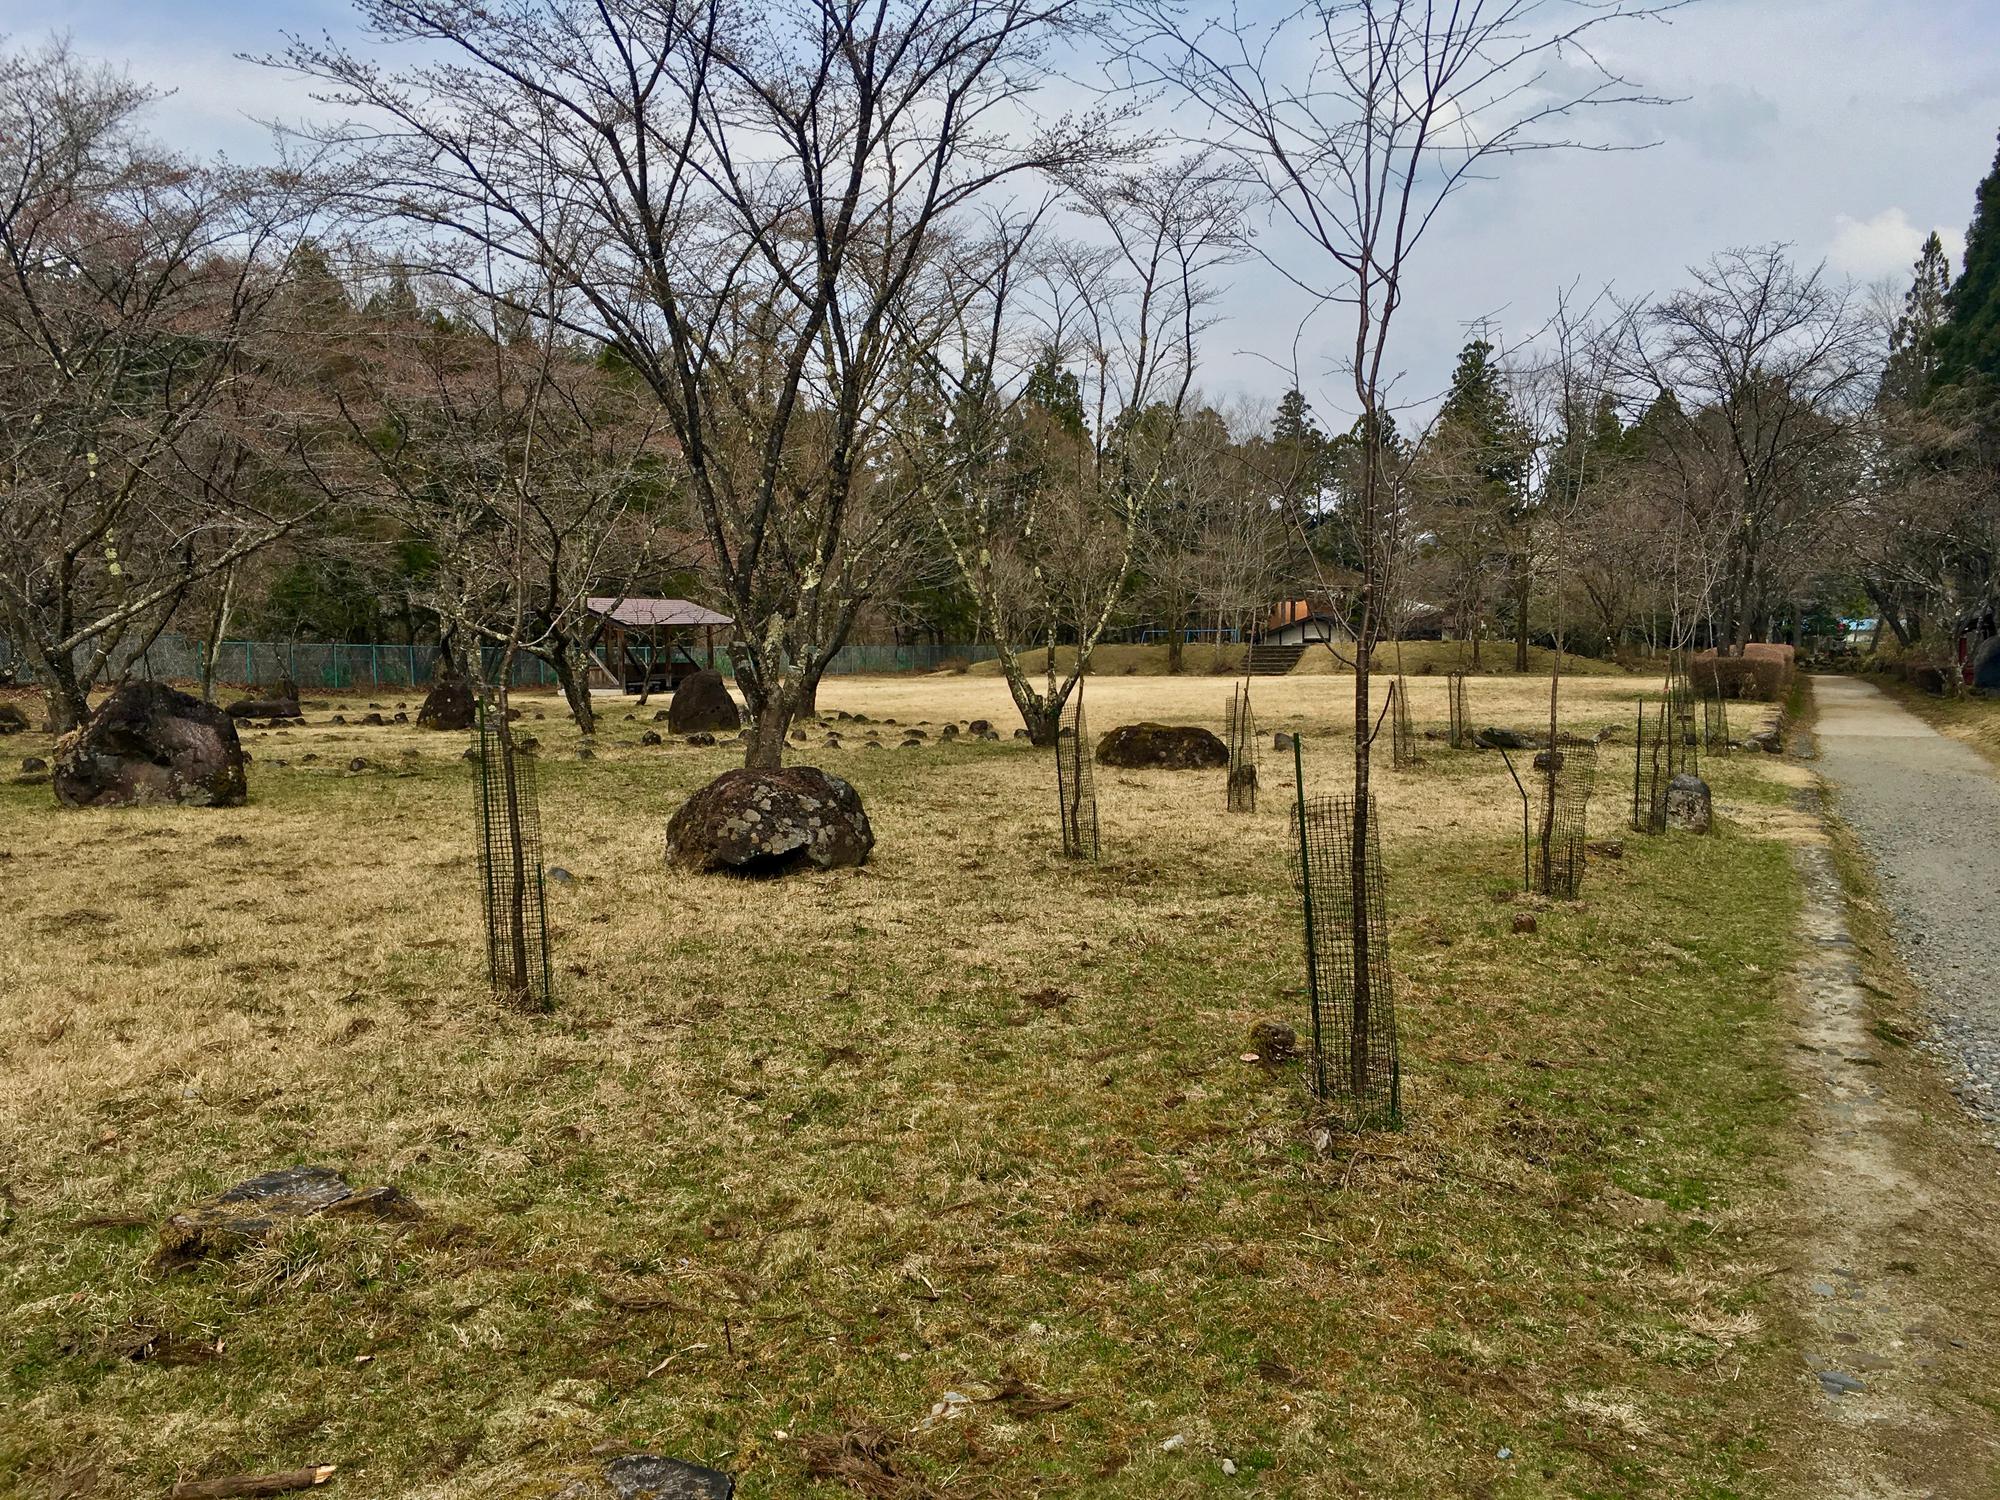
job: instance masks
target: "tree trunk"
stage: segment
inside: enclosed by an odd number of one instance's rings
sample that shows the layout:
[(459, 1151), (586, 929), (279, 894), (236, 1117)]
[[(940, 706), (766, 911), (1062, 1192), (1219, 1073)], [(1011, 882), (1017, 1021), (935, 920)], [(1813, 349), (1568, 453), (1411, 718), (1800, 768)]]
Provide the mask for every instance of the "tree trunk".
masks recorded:
[[(798, 711), (806, 686), (803, 675), (787, 669), (776, 647), (767, 647), (754, 659), (739, 660), (735, 678), (744, 698), (749, 720), (744, 732), (744, 767), (754, 769), (778, 769), (783, 765), (788, 733)], [(774, 681), (761, 670), (766, 662), (778, 662)]]
[(1185, 637), (1184, 619), (1177, 619), (1169, 629), (1167, 645), (1167, 673), (1172, 676), (1183, 673)]
[(595, 730), (594, 706), (590, 695), (588, 653), (580, 643), (558, 641), (551, 657), (560, 688), (579, 732), (578, 759), (586, 760), (594, 758)]
[(201, 695), (204, 702), (212, 704), (214, 700), (215, 671), (217, 655), (226, 631), (231, 610), (235, 569), (225, 569), (220, 595), (210, 618), (208, 636), (202, 658), (200, 678)]
[(1516, 612), (1515, 657), (1514, 665), (1517, 672), (1524, 673), (1529, 669), (1531, 573), (1525, 548), (1515, 559), (1515, 606)]
[(44, 694), (49, 732), (62, 734), (78, 727), (88, 718), (89, 710), (87, 686), (78, 682), (74, 666), (69, 662), (44, 655), (40, 668), (44, 681)]

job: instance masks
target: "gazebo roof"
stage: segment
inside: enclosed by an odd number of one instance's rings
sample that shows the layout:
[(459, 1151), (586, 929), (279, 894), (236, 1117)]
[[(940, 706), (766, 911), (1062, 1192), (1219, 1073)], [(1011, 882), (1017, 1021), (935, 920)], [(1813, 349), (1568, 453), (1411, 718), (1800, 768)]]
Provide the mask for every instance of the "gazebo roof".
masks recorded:
[(637, 628), (723, 626), (734, 624), (733, 618), (686, 600), (644, 597), (591, 597), (586, 601), (590, 611), (625, 626)]

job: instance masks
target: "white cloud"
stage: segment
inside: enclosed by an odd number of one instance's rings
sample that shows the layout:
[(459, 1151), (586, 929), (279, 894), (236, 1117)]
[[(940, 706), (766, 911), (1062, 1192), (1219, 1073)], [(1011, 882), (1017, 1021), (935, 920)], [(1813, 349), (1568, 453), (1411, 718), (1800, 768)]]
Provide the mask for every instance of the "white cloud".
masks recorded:
[[(1827, 259), (1834, 269), (1864, 280), (1908, 271), (1914, 264), (1930, 230), (1913, 224), (1903, 207), (1888, 207), (1863, 220), (1844, 213), (1835, 215), (1833, 237), (1827, 249)], [(1938, 225), (1940, 237), (1955, 266), (1963, 248), (1963, 233)]]

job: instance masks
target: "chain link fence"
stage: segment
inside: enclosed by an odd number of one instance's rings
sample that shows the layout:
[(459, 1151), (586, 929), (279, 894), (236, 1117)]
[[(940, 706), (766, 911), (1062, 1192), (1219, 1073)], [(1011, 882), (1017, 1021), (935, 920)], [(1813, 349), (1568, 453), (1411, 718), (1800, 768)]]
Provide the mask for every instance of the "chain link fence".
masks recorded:
[[(289, 679), (305, 691), (425, 689), (437, 675), (438, 648), (421, 644), (225, 641), (215, 648), (215, 680), (248, 688)], [(965, 668), (998, 654), (990, 644), (855, 644), (841, 648), (827, 668), (827, 676), (921, 673)], [(109, 676), (168, 681), (197, 681), (202, 676), (205, 642), (169, 632), (156, 639), (142, 653), (130, 651), (114, 655)], [(558, 679), (552, 667), (535, 657), (517, 655), (509, 685), (515, 688), (552, 688)], [(35, 674), (5, 640), (0, 640), (0, 680), (32, 684)], [(726, 651), (717, 651), (716, 666), (725, 676), (734, 677)], [(489, 665), (497, 671), (499, 652), (489, 647)]]

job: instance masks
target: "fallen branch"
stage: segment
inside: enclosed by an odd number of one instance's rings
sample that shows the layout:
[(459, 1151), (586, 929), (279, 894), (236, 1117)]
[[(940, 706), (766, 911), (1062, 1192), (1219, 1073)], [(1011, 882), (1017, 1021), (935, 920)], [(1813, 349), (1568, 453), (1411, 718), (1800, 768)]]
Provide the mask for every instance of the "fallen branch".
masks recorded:
[(223, 1497), (260, 1496), (275, 1495), (319, 1486), (331, 1479), (337, 1467), (332, 1464), (321, 1464), (302, 1469), (266, 1475), (242, 1475), (177, 1483), (171, 1492), (171, 1500), (219, 1500)]

